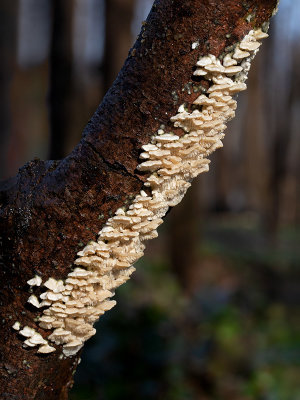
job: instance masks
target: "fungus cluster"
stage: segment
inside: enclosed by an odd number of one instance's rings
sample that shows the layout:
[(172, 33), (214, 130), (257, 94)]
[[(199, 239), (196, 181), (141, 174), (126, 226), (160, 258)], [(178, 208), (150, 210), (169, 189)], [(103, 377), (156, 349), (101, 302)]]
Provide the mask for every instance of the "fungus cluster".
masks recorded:
[(13, 326), (13, 329), (18, 330), (20, 335), (21, 335), (26, 338), (23, 344), (27, 347), (32, 347), (39, 346), (38, 353), (41, 353), (46, 354), (55, 351), (55, 348), (49, 345), (47, 340), (44, 339), (41, 334), (40, 334), (34, 329), (27, 326), (25, 326), (21, 331), (20, 328), (20, 324), (16, 322)]
[[(18, 332), (27, 338), (25, 344), (29, 346), (40, 344), (39, 352), (55, 351), (55, 347), (49, 346), (48, 341), (63, 346), (64, 356), (74, 355), (88, 338), (95, 334), (94, 323), (103, 313), (113, 307), (116, 302), (109, 299), (114, 295), (114, 289), (129, 279), (135, 269), (132, 265), (143, 255), (145, 240), (157, 237), (157, 227), (163, 222), (162, 218), (170, 207), (179, 203), (190, 185), (191, 180), (202, 172), (208, 170), (209, 161), (206, 157), (222, 145), (226, 123), (235, 115), (236, 103), (232, 96), (246, 88), (245, 82), (250, 66), (250, 62), (260, 46), (260, 40), (269, 36), (260, 29), (251, 32), (220, 60), (213, 55), (201, 57), (197, 63), (194, 75), (203, 77), (209, 84), (209, 88), (205, 94), (201, 94), (190, 106), (184, 104), (180, 106), (176, 115), (171, 118), (174, 127), (183, 129), (184, 135), (180, 137), (171, 132), (160, 128), (149, 144), (142, 146), (141, 162), (138, 166), (139, 171), (152, 172), (144, 185), (149, 189), (148, 194), (143, 190), (137, 195), (128, 209), (119, 208), (113, 217), (109, 219), (99, 234), (97, 242), (91, 242), (80, 251), (75, 262), (76, 267), (63, 282), (49, 278), (43, 285), (47, 290), (40, 295), (40, 299), (33, 295), (27, 300), (35, 307), (46, 307), (39, 319), (39, 327), (52, 330), (46, 341), (30, 328)], [(27, 282), (32, 285), (41, 285), (41, 280), (36, 277)]]

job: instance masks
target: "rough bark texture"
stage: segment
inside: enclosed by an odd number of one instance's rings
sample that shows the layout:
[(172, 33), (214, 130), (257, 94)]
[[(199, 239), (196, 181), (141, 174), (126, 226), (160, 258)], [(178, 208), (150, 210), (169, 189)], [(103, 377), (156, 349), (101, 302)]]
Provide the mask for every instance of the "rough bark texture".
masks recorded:
[[(27, 303), (29, 288), (25, 282), (37, 273), (45, 280), (51, 277), (63, 279), (70, 271), (77, 252), (90, 240), (95, 240), (97, 233), (116, 209), (129, 203), (141, 189), (148, 174), (136, 171), (141, 146), (149, 142), (153, 134), (161, 124), (169, 126), (169, 118), (177, 112), (178, 106), (185, 101), (192, 102), (199, 94), (201, 82), (192, 79), (192, 70), (199, 56), (211, 53), (217, 56), (221, 55), (225, 48), (240, 40), (255, 26), (259, 26), (269, 20), (276, 5), (277, 0), (161, 0), (156, 1), (137, 41), (116, 80), (85, 130), (81, 141), (68, 157), (60, 161), (45, 161), (35, 160), (22, 167), (16, 177), (2, 183), (0, 196), (1, 212), (1, 278), (2, 285), (0, 302), (2, 311), (1, 323), (0, 366), (1, 376), (0, 383), (1, 399), (66, 399), (79, 356), (61, 359), (59, 350), (49, 355), (36, 355), (36, 349), (23, 349), (21, 337), (12, 329), (12, 324), (16, 321), (34, 328), (45, 337), (50, 334), (35, 325), (34, 320), (38, 313)], [(192, 52), (190, 44), (199, 40), (200, 46)]]

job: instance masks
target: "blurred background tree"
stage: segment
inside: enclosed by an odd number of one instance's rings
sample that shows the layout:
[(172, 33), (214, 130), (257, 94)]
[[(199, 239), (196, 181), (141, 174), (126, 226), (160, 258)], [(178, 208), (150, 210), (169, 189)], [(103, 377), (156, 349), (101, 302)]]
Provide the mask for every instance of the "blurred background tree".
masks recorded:
[[(300, 165), (300, 0), (281, 0), (280, 12), (272, 22), (270, 38), (265, 43), (252, 68), (249, 79), (248, 91), (240, 96), (237, 116), (228, 127), (223, 149), (213, 154), (210, 172), (198, 178), (182, 203), (167, 216), (168, 221), (160, 230), (160, 238), (148, 244), (146, 256), (139, 262), (133, 279), (117, 292), (118, 306), (100, 320), (96, 336), (87, 343), (71, 396), (73, 400), (157, 399), (170, 400), (227, 400), (300, 400), (300, 281), (299, 277), (300, 195), (299, 169)], [(0, 5), (1, 51), (0, 84), (1, 179), (14, 175), (19, 167), (34, 157), (58, 159), (67, 155), (79, 140), (82, 130), (117, 74), (152, 4), (151, 0), (3, 0)]]

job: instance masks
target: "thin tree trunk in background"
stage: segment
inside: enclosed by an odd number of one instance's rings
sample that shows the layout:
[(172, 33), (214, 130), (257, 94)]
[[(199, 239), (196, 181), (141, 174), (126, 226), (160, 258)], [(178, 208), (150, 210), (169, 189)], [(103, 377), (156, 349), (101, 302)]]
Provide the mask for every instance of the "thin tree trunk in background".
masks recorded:
[[(281, 202), (282, 189), (287, 171), (287, 160), (289, 145), (291, 137), (291, 117), (290, 110), (286, 109), (277, 114), (279, 119), (277, 128), (275, 133), (275, 137), (271, 157), (272, 166), (271, 170), (270, 189), (272, 196), (270, 196), (271, 204), (268, 222), (268, 229), (272, 237), (275, 238), (278, 231)], [(291, 88), (287, 88), (288, 91)]]
[(299, 177), (300, 165), (300, 159), (299, 155), (300, 151), (299, 141), (300, 129), (300, 116), (299, 112), (300, 100), (299, 92), (300, 84), (300, 49), (299, 42), (293, 46), (293, 60), (291, 74), (293, 83), (288, 94), (288, 107), (290, 115), (289, 122), (290, 128), (288, 125), (289, 132), (284, 132), (282, 132), (283, 140), (285, 139), (287, 133), (288, 133), (288, 140), (285, 159), (285, 172), (282, 185), (281, 184), (279, 211), (279, 223), (285, 225), (291, 225), (299, 223), (299, 218), (300, 206), (299, 202), (300, 194), (300, 181)]
[[(264, 97), (264, 111), (269, 133), (269, 158), (267, 164), (269, 169), (268, 178), (268, 203), (266, 208), (265, 227), (271, 241), (276, 241), (279, 225), (282, 189), (287, 171), (288, 154), (291, 138), (292, 129), (291, 96), (292, 89), (291, 81), (295, 88), (295, 82), (285, 78), (291, 76), (287, 62), (283, 63), (281, 67), (274, 67), (274, 76), (271, 76), (267, 65), (269, 61), (273, 59), (276, 52), (276, 43), (274, 37), (276, 35), (270, 35), (270, 39), (265, 47), (263, 65), (264, 71), (263, 78), (270, 80), (269, 84), (276, 90), (276, 96), (274, 100), (274, 91), (268, 93), (272, 98)], [(279, 81), (283, 78), (279, 74), (279, 68), (286, 71), (284, 84)], [(273, 112), (269, 112), (270, 103), (274, 108)], [(287, 54), (292, 54), (291, 50), (285, 50)], [(291, 46), (291, 43), (287, 42), (285, 46)], [(273, 77), (276, 76), (276, 81)]]
[(197, 288), (197, 282), (195, 279), (197, 266), (199, 259), (197, 252), (200, 241), (199, 233), (200, 229), (201, 219), (200, 217), (201, 209), (199, 198), (200, 181), (196, 180), (192, 186), (187, 192), (183, 202), (178, 205), (170, 217), (169, 230), (168, 234), (169, 242), (169, 252), (171, 260), (171, 267), (184, 291), (188, 294), (192, 294)]
[(230, 183), (232, 179), (230, 176), (230, 166), (228, 162), (228, 155), (224, 152), (226, 151), (216, 152), (214, 161), (215, 163), (215, 180), (214, 184), (215, 190), (215, 196), (214, 211), (222, 213), (228, 211), (228, 207), (227, 200), (228, 196), (227, 195), (230, 191)]
[[(259, 58), (254, 61), (249, 78), (249, 88), (247, 92), (247, 109), (252, 111), (247, 113), (243, 124), (243, 128), (245, 167), (245, 186), (244, 190), (247, 198), (248, 208), (260, 211), (262, 220), (267, 211), (269, 195), (268, 194), (268, 187), (269, 169), (268, 162), (270, 157), (267, 151), (264, 141), (263, 134), (266, 130), (264, 123), (263, 104), (263, 89), (260, 84), (260, 73), (263, 66), (262, 59)], [(254, 161), (255, 154), (255, 163)]]
[[(0, 335), (0, 398), (4, 400), (43, 400), (66, 400), (81, 353), (64, 358), (61, 346), (56, 346), (56, 352), (39, 356), (34, 348), (24, 348), (21, 338), (11, 327), (16, 320), (23, 327), (27, 325), (39, 332), (46, 339), (51, 332), (40, 327), (36, 318), (41, 314), (27, 302), (30, 290), (26, 282), (36, 274), (40, 275), (44, 283), (49, 277), (65, 280), (73, 268), (76, 255), (84, 243), (97, 239), (97, 234), (117, 209), (127, 206), (140, 192), (152, 171), (141, 172), (136, 168), (140, 163), (141, 146), (149, 143), (162, 124), (173, 129), (170, 117), (176, 115), (179, 105), (187, 102), (190, 106), (199, 95), (193, 89), (190, 94), (182, 89), (190, 80), (192, 70), (201, 55), (212, 53), (218, 58), (226, 48), (238, 42), (255, 26), (260, 27), (271, 17), (278, 0), (251, 0), (250, 10), (242, 0), (228, 0), (216, 3), (202, 0), (191, 0), (187, 2), (176, 0), (157, 0), (132, 51), (113, 85), (85, 129), (82, 139), (69, 156), (59, 162), (35, 160), (21, 168), (17, 176), (1, 184), (0, 197), (0, 226), (1, 230), (0, 247), (1, 314)], [(191, 52), (191, 46), (197, 39), (198, 47)], [(246, 17), (250, 11), (254, 17), (249, 23)], [(171, 36), (166, 40), (166, 25)], [(179, 135), (184, 135), (184, 131), (177, 130)], [(199, 82), (193, 82), (195, 88)]]
[(49, 159), (57, 160), (66, 156), (66, 146), (68, 137), (71, 114), (72, 73), (72, 29), (73, 7), (73, 0), (52, 0), (52, 22), (53, 20), (50, 57), (50, 79), (49, 102), (50, 128), (51, 130), (50, 149)]
[(292, 87), (290, 104), (293, 109), (292, 113), (292, 127), (294, 135), (290, 142), (289, 156), (290, 155), (292, 159), (290, 165), (289, 174), (291, 183), (290, 188), (291, 186), (290, 197), (287, 193), (288, 201), (287, 210), (293, 210), (290, 215), (290, 218), (287, 218), (287, 223), (293, 223), (299, 226), (300, 220), (300, 181), (299, 177), (300, 165), (300, 159), (299, 155), (300, 151), (299, 141), (300, 129), (300, 115), (299, 111), (300, 105), (300, 97), (299, 93), (300, 83), (300, 46), (298, 42), (296, 47), (292, 72), (291, 76), (293, 76), (293, 85)]
[(18, 0), (3, 0), (0, 5), (0, 53), (1, 57), (0, 66), (0, 179), (4, 179), (7, 175), (7, 144), (10, 133), (11, 124), (10, 119), (10, 92), (11, 82), (14, 71), (16, 56), (17, 27), (18, 15)]
[(136, 0), (105, 0), (105, 45), (103, 63), (103, 80), (104, 92), (107, 91), (117, 76), (128, 54), (128, 52), (133, 42), (131, 27), (132, 21), (134, 16), (134, 12)]

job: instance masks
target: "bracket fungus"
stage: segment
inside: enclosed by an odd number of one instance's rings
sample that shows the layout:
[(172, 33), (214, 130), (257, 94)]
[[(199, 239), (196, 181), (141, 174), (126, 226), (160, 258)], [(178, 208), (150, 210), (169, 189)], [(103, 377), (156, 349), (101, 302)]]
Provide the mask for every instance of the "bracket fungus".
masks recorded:
[(42, 280), (40, 276), (36, 275), (35, 274), (34, 278), (31, 279), (27, 281), (27, 284), (31, 286), (40, 286), (42, 282)]
[[(65, 356), (71, 356), (77, 353), (87, 339), (95, 334), (94, 323), (106, 311), (112, 308), (116, 303), (112, 298), (116, 288), (128, 280), (135, 269), (132, 265), (143, 255), (145, 240), (157, 237), (157, 229), (169, 208), (179, 203), (190, 186), (193, 178), (208, 170), (210, 161), (206, 158), (215, 150), (221, 147), (227, 122), (234, 117), (237, 104), (233, 96), (246, 88), (246, 82), (251, 60), (259, 49), (260, 40), (268, 36), (261, 28), (250, 32), (220, 59), (211, 54), (202, 57), (197, 61), (194, 76), (200, 76), (207, 81), (208, 91), (204, 94), (200, 94), (192, 103), (191, 112), (183, 103), (179, 108), (177, 114), (169, 118), (174, 128), (183, 129), (183, 136), (176, 135), (171, 131), (161, 127), (148, 144), (142, 146), (138, 170), (151, 172), (145, 183), (147, 190), (142, 190), (127, 209), (120, 208), (107, 222), (99, 233), (97, 241), (90, 242), (78, 254), (73, 271), (68, 274), (65, 281), (50, 278), (42, 285), (47, 290), (40, 294), (41, 304), (35, 295), (31, 295), (28, 300), (35, 307), (45, 307), (39, 319), (39, 327), (52, 331), (47, 340), (27, 326), (18, 332), (26, 338), (25, 344), (29, 346), (40, 345), (38, 352), (48, 353), (56, 350), (49, 342), (61, 347)], [(36, 276), (27, 283), (32, 286), (41, 286), (41, 278)], [(190, 47), (195, 50), (198, 46), (195, 41)]]

